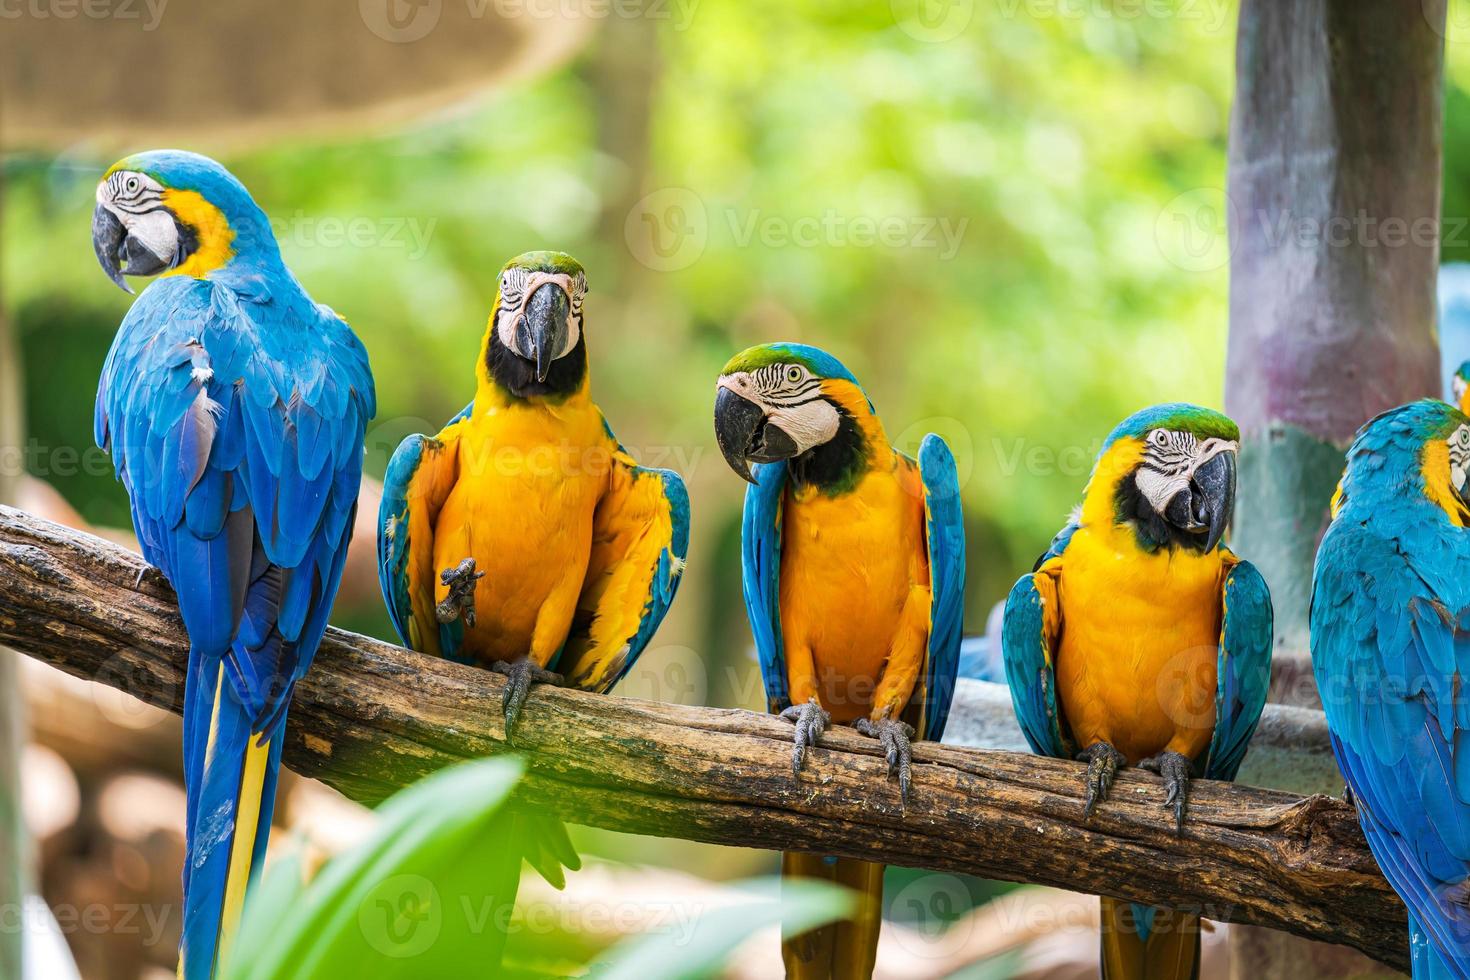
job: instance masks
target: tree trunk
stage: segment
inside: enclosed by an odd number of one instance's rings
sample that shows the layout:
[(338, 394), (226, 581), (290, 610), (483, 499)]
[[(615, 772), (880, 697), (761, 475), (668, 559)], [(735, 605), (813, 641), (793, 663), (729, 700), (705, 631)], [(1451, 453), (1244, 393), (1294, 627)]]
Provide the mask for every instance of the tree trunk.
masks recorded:
[[(1359, 426), (1386, 408), (1439, 392), (1435, 321), (1443, 131), (1442, 88), (1445, 0), (1408, 4), (1352, 3), (1335, 0), (1242, 0), (1237, 45), (1237, 78), (1229, 147), (1231, 282), (1226, 404), (1243, 431), (1234, 547), (1261, 569), (1271, 588), (1276, 614), (1275, 698), (1316, 704), (1308, 658), (1308, 616), (1313, 562), (1348, 443)], [(1258, 928), (1231, 930), (1233, 973), (1253, 977), (1260, 963), (1296, 963), (1298, 972), (1341, 976), (1347, 967), (1335, 953), (1311, 949), (1292, 937)]]

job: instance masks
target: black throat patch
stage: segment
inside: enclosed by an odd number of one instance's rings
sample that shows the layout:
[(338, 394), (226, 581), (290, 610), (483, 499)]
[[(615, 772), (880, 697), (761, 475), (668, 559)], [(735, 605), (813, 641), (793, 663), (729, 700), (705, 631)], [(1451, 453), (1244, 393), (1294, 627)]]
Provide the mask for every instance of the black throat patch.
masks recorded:
[(585, 333), (580, 336), (577, 344), (569, 353), (553, 362), (545, 380), (540, 382), (536, 376), (535, 364), (503, 346), (498, 338), (498, 331), (492, 323), (486, 357), (486, 367), (491, 378), (516, 399), (544, 398), (554, 401), (562, 400), (579, 390), (585, 380), (587, 369)]
[(797, 485), (812, 485), (830, 495), (839, 495), (853, 489), (867, 469), (871, 452), (866, 439), (854, 418), (841, 406), (833, 402), (839, 414), (839, 429), (832, 439), (790, 460), (789, 473)]

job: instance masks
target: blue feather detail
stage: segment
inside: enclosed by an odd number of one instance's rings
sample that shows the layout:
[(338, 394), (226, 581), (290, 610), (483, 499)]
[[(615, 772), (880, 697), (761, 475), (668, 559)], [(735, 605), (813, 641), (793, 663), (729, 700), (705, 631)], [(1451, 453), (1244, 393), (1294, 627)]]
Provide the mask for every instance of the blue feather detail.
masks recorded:
[(791, 705), (785, 662), (779, 604), (779, 584), (782, 525), (782, 505), (787, 479), (787, 463), (780, 462), (753, 466), (757, 484), (747, 487), (744, 504), (742, 536), (743, 588), (746, 608), (759, 659), (769, 712), (778, 713)]
[[(205, 158), (170, 151), (133, 157), (125, 166), (153, 173), (173, 188), (196, 190), (220, 208), (234, 233), (232, 261), (204, 278), (168, 276), (149, 284), (129, 310), (109, 352), (99, 383), (94, 430), (128, 492), (135, 530), (145, 557), (172, 582), (192, 646), (185, 690), (184, 747), (187, 806), (183, 967), (188, 980), (210, 976), (213, 967), (246, 746), (281, 732), (293, 685), (305, 674), (318, 647), (340, 581), (361, 474), (363, 434), (376, 405), (366, 352), (344, 323), (309, 299), (281, 263), (267, 222), (235, 178)], [(257, 865), (268, 833), (273, 793), (263, 794), (253, 861)], [(273, 741), (264, 782), (274, 788), (280, 740)], [(207, 759), (205, 748), (216, 711), (219, 721)], [(216, 683), (223, 676), (226, 690), (216, 706)]]
[(932, 599), (920, 725), (916, 726), (920, 738), (937, 741), (942, 738), (954, 691), (962, 638), (965, 585), (965, 538), (958, 477), (954, 456), (939, 435), (930, 434), (922, 441), (919, 453), (919, 469), (925, 492), (926, 524)]
[(1270, 681), (1273, 634), (1273, 612), (1269, 592), (1262, 576), (1249, 562), (1241, 561), (1227, 575), (1224, 591), (1224, 618), (1217, 664), (1216, 720), (1204, 770), (1206, 778), (1233, 781), (1243, 760), (1265, 704)]

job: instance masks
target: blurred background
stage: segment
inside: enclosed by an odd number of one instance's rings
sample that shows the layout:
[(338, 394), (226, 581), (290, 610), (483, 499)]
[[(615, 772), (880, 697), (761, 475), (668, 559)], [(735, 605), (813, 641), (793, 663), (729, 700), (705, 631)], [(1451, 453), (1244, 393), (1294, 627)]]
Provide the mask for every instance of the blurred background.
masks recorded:
[[(30, 0), (0, 10), (0, 56), (20, 65), (0, 97), (0, 315), (10, 333), (5, 365), (23, 381), (21, 457), (1, 460), (23, 508), (127, 540), (127, 500), (91, 435), (93, 392), (105, 352), (129, 301), (96, 268), (88, 231), (96, 180), (117, 156), (168, 142), (221, 158), (272, 218), (287, 262), (312, 294), (348, 320), (369, 347), (381, 402), (367, 444), (369, 473), (378, 478), (402, 436), (436, 429), (473, 395), (473, 363), (503, 262), (533, 247), (571, 251), (588, 269), (587, 323), (594, 393), (622, 441), (643, 461), (683, 472), (695, 503), (690, 563), (679, 602), (619, 694), (727, 707), (763, 706), (739, 594), (738, 523), (743, 484), (723, 465), (709, 427), (714, 379), (731, 354), (753, 343), (795, 339), (828, 348), (859, 376), (900, 446), (939, 431), (959, 456), (970, 542), (968, 614), (973, 632), (1056, 531), (1079, 496), (1096, 448), (1116, 420), (1147, 403), (1182, 399), (1221, 407), (1229, 257), (1222, 207), (1237, 10), (1225, 0), (1133, 4), (1026, 0), (903, 0), (857, 5), (821, 0), (365, 0), (304, 10), (261, 1), (220, 12), (144, 0)], [(24, 662), (19, 673), (31, 729), (21, 800), (38, 847), (40, 884), (86, 978), (171, 976), (183, 808), (175, 719), (112, 691)], [(1090, 976), (1095, 902), (1030, 889), (990, 902), (1009, 886), (891, 869), (886, 894), (895, 935), (882, 975), (949, 977), (1014, 949), (1013, 975)], [(726, 879), (775, 870), (776, 855), (575, 829), (594, 869), (572, 880), (554, 928), (592, 946), (649, 921), (614, 928), (575, 909), (613, 894), (646, 911), (709, 898)], [(1444, 258), (1470, 257), (1470, 43), (1447, 44)], [(367, 815), (323, 786), (287, 778), (277, 819), (328, 852), (356, 838)], [(334, 623), (392, 640), (367, 551), (356, 556)], [(771, 940), (742, 975), (770, 976)], [(368, 503), (357, 542), (370, 547), (375, 503)], [(522, 902), (552, 902), (529, 883)], [(1451, 27), (1470, 18), (1453, 2)]]

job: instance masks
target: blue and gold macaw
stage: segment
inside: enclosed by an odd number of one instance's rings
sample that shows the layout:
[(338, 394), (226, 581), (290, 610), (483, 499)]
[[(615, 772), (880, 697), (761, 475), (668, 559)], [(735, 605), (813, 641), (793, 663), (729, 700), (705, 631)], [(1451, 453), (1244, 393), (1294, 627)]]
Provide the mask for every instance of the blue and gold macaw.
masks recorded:
[[(746, 607), (758, 650), (769, 710), (795, 724), (794, 770), (799, 773), (806, 755), (833, 719), (881, 741), (904, 800), (910, 786), (911, 738), (940, 739), (954, 690), (962, 627), (965, 567), (964, 535), (956, 465), (947, 445), (934, 434), (923, 440), (917, 462), (894, 450), (867, 396), (847, 368), (825, 352), (799, 344), (770, 344), (749, 349), (728, 362), (718, 382), (714, 421), (719, 446), (733, 469), (752, 484), (746, 491), (742, 542)], [(866, 861), (790, 853), (783, 856), (783, 875), (828, 878), (853, 888), (864, 896), (855, 919), (789, 939), (782, 947), (788, 978), (869, 978), (874, 966), (881, 915), (882, 866)]]
[[(1189, 778), (1234, 779), (1266, 701), (1273, 633), (1270, 597), (1260, 573), (1220, 543), (1233, 513), (1239, 433), (1233, 421), (1216, 412), (1186, 404), (1164, 404), (1138, 412), (1113, 429), (1096, 462), (1079, 510), (1008, 597), (1001, 634), (1005, 667), (1018, 719), (1032, 750), (1041, 755), (1088, 761), (1086, 815), (1104, 800), (1118, 767), (1139, 765), (1163, 776), (1178, 833), (1183, 833)], [(1198, 917), (1104, 898), (1102, 904), (1101, 974), (1107, 978), (1187, 978), (1197, 975), (1199, 956)]]
[[(672, 471), (640, 467), (618, 442), (591, 397), (582, 309), (587, 277), (575, 259), (563, 253), (539, 250), (516, 257), (505, 266), (476, 364), (475, 400), (434, 436), (411, 435), (400, 444), (387, 470), (379, 522), (380, 581), (394, 626), (405, 643), (414, 649), (495, 670), (508, 678), (502, 709), (509, 738), (533, 680), (606, 693), (632, 667), (669, 609), (682, 577), (689, 538), (689, 499), (682, 479)], [(575, 867), (576, 858), (553, 821), (538, 821), (526, 858), (555, 884), (562, 883), (558, 863)]]
[(374, 386), (364, 348), (344, 321), (311, 299), (283, 263), (267, 218), (238, 181), (215, 161), (183, 151), (156, 151), (125, 158), (108, 171), (97, 188), (92, 240), (104, 272), (126, 290), (124, 275), (160, 276), (141, 293), (124, 319), (103, 368), (96, 404), (95, 432), (129, 494), (134, 527), (145, 558), (163, 572), (175, 589), (191, 645), (184, 701), (184, 763), (187, 792), (187, 852), (179, 974), (187, 980), (208, 980), (235, 932), (249, 879), (260, 869), (271, 822), (286, 716), (294, 685), (308, 670), (326, 626), (351, 536), (362, 467), (365, 426), (375, 412)]
[(1346, 470), (1333, 503), (1333, 519), (1316, 555), (1310, 623), (1313, 665), (1335, 752), (1368, 843), (1382, 871), (1408, 907), (1413, 975), (1417, 980), (1470, 977), (1470, 709), (1464, 696), (1470, 661), (1470, 418), (1443, 402), (1423, 400), (1388, 411), (1362, 427), (1348, 452)]
[(1463, 413), (1470, 413), (1470, 360), (1461, 363), (1451, 379), (1451, 402)]

